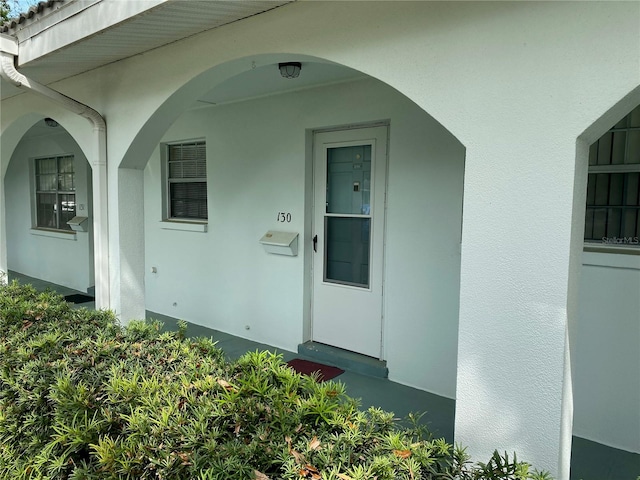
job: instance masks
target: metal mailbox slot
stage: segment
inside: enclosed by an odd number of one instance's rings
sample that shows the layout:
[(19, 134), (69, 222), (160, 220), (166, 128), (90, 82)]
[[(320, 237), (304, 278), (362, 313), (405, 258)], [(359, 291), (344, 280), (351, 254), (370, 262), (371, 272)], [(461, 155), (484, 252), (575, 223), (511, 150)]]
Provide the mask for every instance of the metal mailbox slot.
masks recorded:
[(84, 216), (74, 216), (71, 220), (67, 221), (67, 223), (73, 231), (80, 232), (86, 232), (88, 224), (88, 217)]
[(298, 250), (298, 233), (292, 232), (269, 231), (259, 240), (266, 252), (280, 255), (293, 256), (297, 256)]

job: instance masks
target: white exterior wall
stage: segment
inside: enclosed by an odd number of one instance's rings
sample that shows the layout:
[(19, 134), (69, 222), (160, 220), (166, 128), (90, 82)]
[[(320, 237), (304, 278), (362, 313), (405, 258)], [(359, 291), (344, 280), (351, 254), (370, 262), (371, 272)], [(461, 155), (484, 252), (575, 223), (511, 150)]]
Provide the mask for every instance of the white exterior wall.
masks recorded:
[[(108, 120), (110, 231), (113, 306), (126, 318), (144, 312), (144, 233), (135, 227), (143, 216), (139, 200), (144, 183), (140, 170), (170, 125), (200, 95), (226, 78), (250, 69), (253, 60), (259, 67), (269, 53), (290, 59), (296, 52), (340, 63), (379, 79), (406, 95), (450, 131), (466, 147), (465, 165), (456, 410), (456, 440), (469, 445), (469, 453), (486, 460), (494, 449), (518, 451), (519, 456), (563, 478), (568, 478), (572, 410), (567, 327), (573, 317), (580, 270), (572, 259), (582, 248), (583, 211), (578, 211), (587, 162), (585, 151), (579, 151), (576, 164), (576, 141), (590, 126), (623, 100), (638, 104), (640, 77), (640, 4), (634, 2), (308, 2), (301, 1), (57, 83), (55, 87), (101, 111)], [(29, 101), (19, 97), (3, 102), (2, 131), (22, 116)], [(591, 142), (611, 126), (603, 124)]]
[(587, 439), (640, 454), (640, 256), (585, 252), (583, 256), (583, 264), (580, 289), (580, 307), (574, 354), (575, 365), (574, 392), (574, 434)]
[[(52, 234), (34, 229), (34, 181), (33, 158), (72, 154), (74, 159), (77, 211), (77, 215), (84, 215), (91, 218), (90, 168), (84, 155), (78, 145), (68, 133), (62, 132), (21, 141), (14, 152), (7, 170), (5, 180), (5, 199), (8, 206), (6, 212), (8, 268), (23, 274), (82, 291), (94, 285), (92, 256), (91, 227), (85, 232), (78, 232), (74, 234)], [(79, 210), (81, 204), (85, 210)]]
[[(292, 351), (304, 340), (303, 319), (309, 316), (303, 301), (305, 279), (304, 256), (311, 253), (304, 246), (305, 206), (305, 171), (311, 168), (310, 159), (305, 160), (305, 130), (390, 119), (390, 131), (386, 257), (384, 350), (392, 379), (455, 399), (461, 215), (464, 149), (444, 128), (404, 97), (376, 80), (363, 80), (185, 113), (162, 140), (168, 142), (205, 137), (208, 162), (209, 211), (208, 233), (162, 229), (160, 152), (157, 148), (145, 171), (146, 308)], [(268, 230), (283, 230), (300, 232), (300, 254), (294, 258), (267, 254), (257, 240)], [(292, 212), (292, 223), (278, 225), (276, 218), (278, 211)], [(432, 369), (423, 365), (439, 365)]]

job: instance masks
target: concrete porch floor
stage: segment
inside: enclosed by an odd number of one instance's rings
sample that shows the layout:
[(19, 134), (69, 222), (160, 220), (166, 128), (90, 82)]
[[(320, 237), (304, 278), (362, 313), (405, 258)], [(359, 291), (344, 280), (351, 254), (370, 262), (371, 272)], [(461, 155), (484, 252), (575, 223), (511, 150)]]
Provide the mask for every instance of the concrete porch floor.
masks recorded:
[[(335, 379), (345, 384), (348, 395), (361, 399), (361, 407), (377, 406), (392, 412), (399, 418), (404, 419), (410, 412), (423, 413), (422, 422), (426, 424), (435, 437), (444, 437), (449, 443), (454, 441), (455, 401), (393, 382), (387, 379), (376, 378), (347, 371)], [(640, 476), (640, 454), (633, 453), (613, 448), (574, 436), (572, 445), (571, 480), (637, 480)], [(296, 353), (277, 349), (269, 345), (259, 343), (205, 327), (189, 323), (187, 330), (187, 337), (212, 337), (230, 360), (235, 360), (248, 351), (267, 350), (281, 354), (284, 361), (302, 357)], [(10, 271), (8, 279), (31, 284), (38, 290), (51, 289), (63, 295), (78, 293), (85, 293)], [(147, 318), (161, 321), (169, 331), (177, 328), (177, 319), (153, 312), (147, 311)], [(94, 302), (78, 304), (78, 307), (95, 308)], [(485, 461), (488, 459), (473, 459), (477, 461)]]

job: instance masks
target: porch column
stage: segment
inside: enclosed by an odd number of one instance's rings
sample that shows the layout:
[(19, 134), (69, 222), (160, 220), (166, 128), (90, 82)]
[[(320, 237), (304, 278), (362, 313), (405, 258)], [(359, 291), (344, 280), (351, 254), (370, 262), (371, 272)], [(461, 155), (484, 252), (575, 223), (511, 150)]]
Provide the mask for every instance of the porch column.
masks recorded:
[[(5, 212), (6, 204), (5, 200), (4, 177), (4, 173), (0, 177), (0, 284), (6, 284), (8, 275), (6, 237), (6, 216)], [(1, 163), (0, 165), (0, 172), (4, 172)]]
[(126, 324), (133, 319), (145, 319), (145, 299), (144, 276), (145, 271), (144, 232), (144, 197), (143, 170), (139, 169), (120, 168), (114, 167), (110, 172), (110, 178), (115, 184), (115, 188), (109, 192), (114, 194), (110, 197), (110, 230), (109, 234), (111, 247), (110, 258), (112, 277), (111, 284), (112, 306), (122, 323)]
[(576, 205), (584, 201), (582, 179), (586, 178), (587, 159), (576, 175), (576, 139), (554, 137), (538, 130), (535, 134), (505, 126), (499, 135), (489, 135), (467, 148), (465, 173), (455, 434), (457, 442), (467, 445), (474, 460), (486, 462), (495, 450), (513, 452), (539, 469), (549, 470), (558, 480), (568, 480), (571, 448), (572, 418), (571, 377), (568, 337), (569, 316), (573, 315), (582, 241), (583, 218), (574, 214), (574, 183), (577, 178)]
[(96, 151), (94, 156), (97, 160), (92, 163), (93, 221), (94, 271), (95, 282), (96, 308), (103, 309), (111, 308), (110, 288), (108, 218), (108, 183), (107, 170), (106, 139), (104, 132), (94, 128), (94, 135), (96, 139), (95, 145)]

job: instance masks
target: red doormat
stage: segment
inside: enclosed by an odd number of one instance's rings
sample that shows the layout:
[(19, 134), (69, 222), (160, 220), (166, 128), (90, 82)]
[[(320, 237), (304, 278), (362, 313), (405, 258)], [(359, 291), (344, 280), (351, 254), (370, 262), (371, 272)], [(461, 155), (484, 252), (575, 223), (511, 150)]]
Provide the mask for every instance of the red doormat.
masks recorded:
[(313, 362), (302, 359), (294, 359), (286, 363), (292, 368), (292, 369), (301, 374), (310, 375), (315, 372), (318, 372), (318, 379), (320, 382), (332, 379), (345, 372), (339, 368)]

